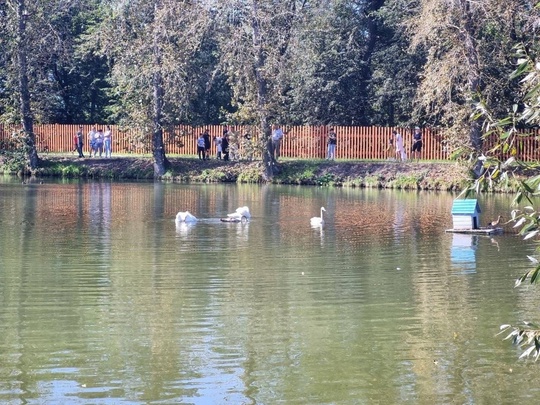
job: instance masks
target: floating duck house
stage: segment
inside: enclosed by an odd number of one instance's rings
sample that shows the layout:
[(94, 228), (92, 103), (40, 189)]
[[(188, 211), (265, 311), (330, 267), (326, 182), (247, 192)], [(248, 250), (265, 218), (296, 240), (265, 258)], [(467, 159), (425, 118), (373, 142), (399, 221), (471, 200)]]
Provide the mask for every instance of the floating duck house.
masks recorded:
[(451, 214), (452, 212), (453, 228), (455, 230), (472, 230), (479, 229), (480, 220), (479, 219), (479, 215), (481, 211), (477, 199), (456, 199), (453, 204)]

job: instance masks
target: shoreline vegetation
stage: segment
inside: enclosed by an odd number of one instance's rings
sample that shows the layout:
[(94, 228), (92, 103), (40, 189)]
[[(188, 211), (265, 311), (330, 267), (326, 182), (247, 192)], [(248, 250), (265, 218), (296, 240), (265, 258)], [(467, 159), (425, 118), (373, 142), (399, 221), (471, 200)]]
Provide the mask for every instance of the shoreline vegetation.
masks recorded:
[[(466, 187), (471, 178), (470, 171), (465, 164), (457, 162), (441, 162), (409, 161), (405, 162), (387, 161), (338, 161), (286, 159), (278, 161), (278, 170), (271, 183), (277, 184), (372, 188), (386, 188), (418, 190), (461, 191)], [(117, 156), (108, 159), (102, 158), (78, 158), (72, 155), (60, 154), (40, 155), (41, 162), (40, 167), (31, 173), (12, 173), (8, 167), (0, 165), (0, 170), (5, 174), (13, 174), (22, 177), (49, 177), (124, 180), (154, 180), (153, 162), (151, 157)], [(225, 161), (214, 159), (203, 161), (193, 157), (169, 157), (171, 167), (159, 180), (183, 183), (264, 183), (263, 174), (264, 168), (261, 161)]]

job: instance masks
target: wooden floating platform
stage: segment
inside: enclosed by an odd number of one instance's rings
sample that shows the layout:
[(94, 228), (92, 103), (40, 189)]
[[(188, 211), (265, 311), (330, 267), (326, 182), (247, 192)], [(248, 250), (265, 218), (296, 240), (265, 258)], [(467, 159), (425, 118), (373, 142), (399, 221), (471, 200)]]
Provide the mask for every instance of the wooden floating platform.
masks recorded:
[(447, 229), (446, 232), (455, 233), (471, 234), (482, 235), (490, 235), (503, 233), (503, 228), (498, 227), (496, 228), (490, 228), (468, 229)]

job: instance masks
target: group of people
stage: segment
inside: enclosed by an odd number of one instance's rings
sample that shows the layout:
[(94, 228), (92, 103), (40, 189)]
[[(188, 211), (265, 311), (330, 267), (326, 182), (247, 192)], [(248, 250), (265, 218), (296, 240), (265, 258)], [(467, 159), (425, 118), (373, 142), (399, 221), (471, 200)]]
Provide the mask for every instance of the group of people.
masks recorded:
[[(93, 126), (88, 133), (89, 151), (89, 156), (100, 157), (104, 154), (106, 158), (110, 158), (112, 151), (112, 132), (110, 126), (106, 126), (104, 131)], [(216, 147), (216, 158), (228, 161), (230, 152), (229, 143), (229, 131), (227, 127), (224, 127), (222, 135), (214, 136), (213, 141)], [(388, 150), (394, 149), (395, 153), (395, 159), (399, 161), (403, 161), (407, 160), (407, 155), (402, 135), (397, 130), (393, 130), (392, 135), (389, 139)], [(281, 127), (273, 124), (271, 136), (271, 155), (273, 160), (277, 161), (280, 156), (281, 143), (285, 133)], [(210, 159), (211, 139), (207, 128), (197, 139), (197, 152), (199, 159), (204, 160)], [(327, 137), (327, 160), (335, 160), (337, 141), (337, 135), (333, 127), (330, 127)], [(423, 144), (421, 131), (419, 127), (415, 127), (413, 135), (413, 141), (411, 152), (413, 159), (419, 159)], [(84, 141), (83, 128), (84, 127), (80, 126), (74, 138), (74, 148), (78, 153), (79, 157), (84, 157), (83, 150)]]
[[(402, 135), (398, 131), (394, 130), (389, 140), (389, 149), (395, 148), (395, 156), (396, 160), (403, 161), (407, 160), (407, 156)], [(278, 125), (273, 125), (271, 136), (271, 155), (273, 160), (277, 161), (280, 156), (281, 143), (286, 132)], [(229, 147), (228, 129), (225, 127), (222, 137), (214, 137), (214, 142), (216, 145), (217, 155), (217, 159), (221, 159), (222, 153), (224, 153), (223, 160), (229, 160)], [(209, 159), (210, 141), (210, 137), (207, 130), (199, 136), (197, 142), (199, 159)], [(335, 160), (337, 143), (337, 135), (334, 128), (330, 126), (327, 138), (327, 151), (326, 160)], [(423, 144), (421, 131), (419, 127), (415, 127), (413, 135), (413, 142), (411, 150), (413, 159), (419, 159)]]
[[(389, 140), (389, 145), (388, 149), (391, 149), (395, 147), (395, 159), (398, 161), (407, 161), (407, 155), (402, 135), (396, 130), (392, 130), (392, 135)], [(411, 157), (414, 159), (419, 160), (423, 144), (421, 131), (419, 127), (415, 127), (412, 140), (413, 142), (411, 149)]]
[[(98, 154), (101, 158), (104, 152), (106, 158), (110, 158), (112, 153), (112, 131), (110, 126), (106, 126), (105, 132), (101, 128), (96, 130), (96, 126), (93, 126), (87, 135), (89, 144), (89, 156), (92, 157), (92, 153), (95, 158)], [(83, 149), (84, 143), (83, 127), (79, 126), (78, 130), (74, 138), (74, 146), (80, 158), (84, 157)]]
[[(222, 135), (214, 136), (213, 141), (216, 146), (216, 159), (223, 159), (224, 161), (228, 161), (230, 152), (229, 147), (229, 130), (225, 127), (223, 131)], [(200, 160), (206, 160), (210, 159), (210, 153), (211, 143), (209, 134), (208, 129), (204, 129), (206, 130), (200, 134), (197, 140), (197, 153)]]
[[(397, 130), (393, 130), (389, 139), (388, 150), (394, 149), (395, 153), (395, 159), (399, 161), (407, 161), (407, 155), (402, 135)], [(413, 159), (419, 160), (423, 144), (421, 131), (419, 127), (415, 127), (412, 141), (411, 154)], [(337, 142), (337, 134), (332, 126), (329, 130), (327, 138), (327, 160), (335, 160), (335, 154)]]

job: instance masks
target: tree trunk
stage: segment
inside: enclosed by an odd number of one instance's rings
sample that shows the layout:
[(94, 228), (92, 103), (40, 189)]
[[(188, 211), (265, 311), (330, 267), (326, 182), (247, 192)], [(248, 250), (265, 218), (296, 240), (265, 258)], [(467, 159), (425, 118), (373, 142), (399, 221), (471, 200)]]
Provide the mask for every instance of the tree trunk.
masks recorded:
[(27, 15), (24, 0), (19, 0), (17, 12), (18, 20), (18, 47), (17, 51), (18, 63), (18, 76), (21, 120), (22, 128), (26, 145), (27, 164), (30, 169), (36, 169), (39, 163), (39, 159), (35, 144), (35, 136), (33, 132), (33, 120), (31, 110), (31, 100), (28, 81), (28, 71), (26, 39), (26, 21)]
[[(162, 59), (157, 30), (160, 27), (156, 27), (154, 33), (154, 41), (153, 45), (154, 61), (153, 86), (153, 127), (152, 140), (154, 164), (154, 177), (160, 177), (164, 175), (170, 164), (166, 157), (163, 136), (162, 116), (163, 104), (163, 82), (161, 72), (160, 74)], [(158, 1), (154, 7), (158, 8)]]
[[(462, 11), (465, 22), (462, 34), (468, 66), (469, 67), (467, 80), (472, 101), (472, 110), (475, 110), (475, 102), (478, 101), (478, 97), (480, 93), (481, 81), (478, 52), (472, 30), (473, 25), (471, 19), (472, 18), (470, 8), (468, 1), (462, 2)], [(477, 120), (472, 120), (470, 124), (469, 139), (471, 145), (475, 152), (480, 153), (482, 148), (483, 143), (481, 127), (481, 123)]]
[(259, 118), (259, 125), (266, 147), (263, 153), (264, 174), (263, 176), (266, 181), (270, 181), (273, 177), (275, 165), (272, 152), (271, 133), (268, 121), (267, 94), (268, 84), (266, 79), (262, 73), (265, 63), (265, 59), (264, 50), (262, 45), (261, 34), (258, 18), (258, 7), (257, 0), (254, 0), (252, 4), (253, 6), (252, 13), (252, 19), (251, 23), (253, 32), (252, 37), (253, 46), (255, 51), (254, 69), (257, 93), (257, 106)]
[(164, 175), (169, 166), (169, 162), (166, 157), (163, 139), (162, 117), (163, 95), (163, 89), (162, 85), (161, 74), (155, 71), (153, 82), (153, 127), (152, 140), (154, 164), (154, 177), (159, 177)]

